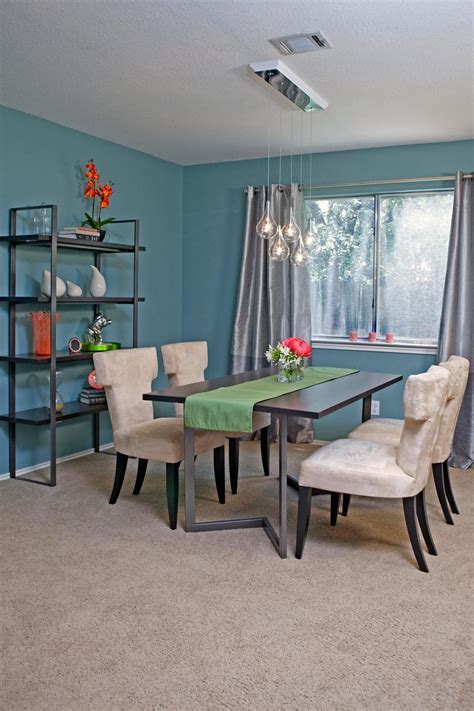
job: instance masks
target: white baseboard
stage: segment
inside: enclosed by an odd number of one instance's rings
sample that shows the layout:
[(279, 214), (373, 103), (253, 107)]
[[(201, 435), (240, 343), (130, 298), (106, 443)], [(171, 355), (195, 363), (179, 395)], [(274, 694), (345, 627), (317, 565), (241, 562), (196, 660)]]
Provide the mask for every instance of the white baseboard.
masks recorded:
[[(92, 448), (74, 453), (56, 459), (58, 465), (59, 464), (92, 454), (96, 451)], [(32, 466), (17, 470), (16, 475), (18, 477), (25, 475), (44, 468), (49, 467), (49, 459), (48, 461), (41, 463)], [(114, 443), (107, 443), (100, 446), (100, 451), (108, 450), (114, 447)], [(5, 480), (10, 478), (10, 473), (8, 472), (0, 474), (0, 481)]]

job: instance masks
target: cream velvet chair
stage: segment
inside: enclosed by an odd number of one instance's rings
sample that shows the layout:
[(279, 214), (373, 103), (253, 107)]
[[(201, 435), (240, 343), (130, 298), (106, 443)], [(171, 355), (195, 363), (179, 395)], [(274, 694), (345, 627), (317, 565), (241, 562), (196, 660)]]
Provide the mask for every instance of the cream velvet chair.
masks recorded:
[[(432, 466), (435, 484), (441, 507), (447, 523), (453, 525), (452, 513), (459, 514), (459, 512), (452, 489), (449, 474), (448, 461), (451, 451), (456, 426), (468, 380), (470, 363), (467, 359), (459, 356), (452, 356), (445, 362), (439, 363), (440, 366), (446, 368), (450, 375), (450, 382), (448, 398), (439, 429), (436, 445), (434, 450)], [(348, 438), (366, 440), (395, 445), (399, 444), (403, 426), (403, 420), (383, 418), (375, 418), (362, 423), (349, 434)], [(347, 513), (349, 502), (346, 497), (343, 506), (343, 513)]]
[[(203, 381), (208, 364), (208, 346), (206, 341), (195, 341), (163, 345), (161, 349), (164, 371), (167, 375), (171, 386), (180, 386)], [(269, 476), (270, 448), (270, 432), (271, 416), (264, 413), (253, 412), (253, 431), (260, 431), (260, 443), (262, 464), (265, 476)], [(232, 494), (236, 494), (238, 485), (239, 453), (239, 440), (246, 433), (238, 432), (225, 432), (225, 436), (229, 441), (229, 469)], [(175, 404), (175, 411), (177, 416), (182, 416), (184, 407), (180, 404)]]
[[(416, 517), (430, 554), (437, 555), (430, 532), (425, 510), (424, 491), (428, 479), (439, 427), (448, 392), (449, 376), (446, 369), (438, 366), (432, 366), (427, 373), (409, 376), (404, 391), (404, 423), (399, 446), (363, 440), (349, 439), (337, 440), (316, 451), (301, 464), (299, 480), (299, 494), (296, 551), (296, 557), (301, 559), (309, 523), (313, 488), (362, 496), (393, 498), (402, 498), (406, 523), (413, 550), (420, 569), (425, 572), (429, 572), (418, 537)], [(331, 498), (332, 522), (334, 526), (341, 493), (332, 493)]]
[[(166, 462), (166, 486), (170, 527), (175, 530), (177, 523), (179, 480), (179, 466), (184, 457), (184, 435), (182, 418), (154, 418), (152, 402), (143, 400), (142, 395), (151, 390), (152, 381), (158, 376), (158, 363), (156, 349), (151, 347), (95, 353), (93, 357), (97, 380), (104, 387), (111, 419), (116, 453), (116, 471), (113, 489), (109, 503), (115, 505), (122, 486), (129, 457), (136, 457), (138, 461), (137, 476), (133, 494), (139, 494), (146, 472), (148, 459)], [(195, 455), (214, 450), (214, 472), (219, 501), (225, 504), (225, 437), (219, 433), (207, 431), (195, 431)]]

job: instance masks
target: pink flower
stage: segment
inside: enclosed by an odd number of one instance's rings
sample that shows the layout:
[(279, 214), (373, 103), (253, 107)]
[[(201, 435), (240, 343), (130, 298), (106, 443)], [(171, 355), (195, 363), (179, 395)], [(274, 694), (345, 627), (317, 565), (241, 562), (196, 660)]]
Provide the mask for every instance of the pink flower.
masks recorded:
[(295, 337), (290, 337), (282, 340), (281, 343), (291, 349), (297, 356), (302, 357), (307, 357), (311, 356), (312, 352), (311, 346), (307, 342), (302, 339)]

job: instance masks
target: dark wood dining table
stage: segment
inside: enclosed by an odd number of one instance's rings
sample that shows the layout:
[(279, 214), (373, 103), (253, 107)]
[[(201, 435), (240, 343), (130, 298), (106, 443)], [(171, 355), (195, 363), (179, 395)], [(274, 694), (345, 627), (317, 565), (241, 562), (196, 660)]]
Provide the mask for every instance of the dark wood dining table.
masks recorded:
[[(210, 521), (196, 521), (194, 437), (194, 429), (184, 427), (184, 452), (185, 528), (186, 532), (195, 532), (251, 528), (263, 528), (282, 559), (287, 557), (287, 424), (289, 416), (296, 416), (320, 419), (358, 400), (362, 400), (362, 422), (371, 417), (371, 403), (373, 394), (402, 380), (402, 375), (359, 371), (352, 374), (257, 403), (253, 411), (269, 413), (279, 418), (279, 523), (277, 531), (266, 516)], [(184, 404), (188, 396), (265, 377), (273, 372), (268, 368), (257, 370), (147, 393), (143, 395), (144, 400)]]

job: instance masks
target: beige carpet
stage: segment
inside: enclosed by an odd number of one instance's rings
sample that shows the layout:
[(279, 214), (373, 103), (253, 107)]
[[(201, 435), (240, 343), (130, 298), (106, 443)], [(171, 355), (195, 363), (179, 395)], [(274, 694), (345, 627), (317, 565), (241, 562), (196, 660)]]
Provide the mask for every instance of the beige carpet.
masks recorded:
[[(451, 528), (445, 524), (431, 486), (428, 495), (428, 513), (440, 556), (429, 557), (430, 575), (418, 571), (409, 545), (400, 502), (355, 498), (348, 518), (340, 518), (336, 529), (328, 527), (328, 497), (313, 499), (313, 513), (303, 561), (293, 558), (296, 493), (289, 494), (290, 558), (282, 562), (262, 530), (186, 534), (182, 529), (182, 504), (178, 531), (172, 532), (167, 525), (163, 465), (152, 464), (140, 497), (130, 496), (136, 467), (133, 461), (117, 506), (106, 503), (113, 479), (114, 458), (97, 454), (61, 465), (56, 490), (8, 480), (0, 484), (3, 566), (2, 710), (214, 709), (378, 709), (469, 709), (473, 707), (472, 679), (473, 661), (469, 626), (472, 613), (472, 496), (474, 472), (452, 471), (452, 481), (462, 513)], [(201, 518), (257, 514), (277, 515), (277, 480), (262, 477), (256, 443), (247, 443), (242, 446), (240, 491), (223, 508), (216, 501), (210, 458), (198, 458), (198, 506)], [(311, 451), (311, 446), (290, 446), (290, 461), (294, 466)], [(273, 464), (276, 468), (276, 447), (272, 447)]]

